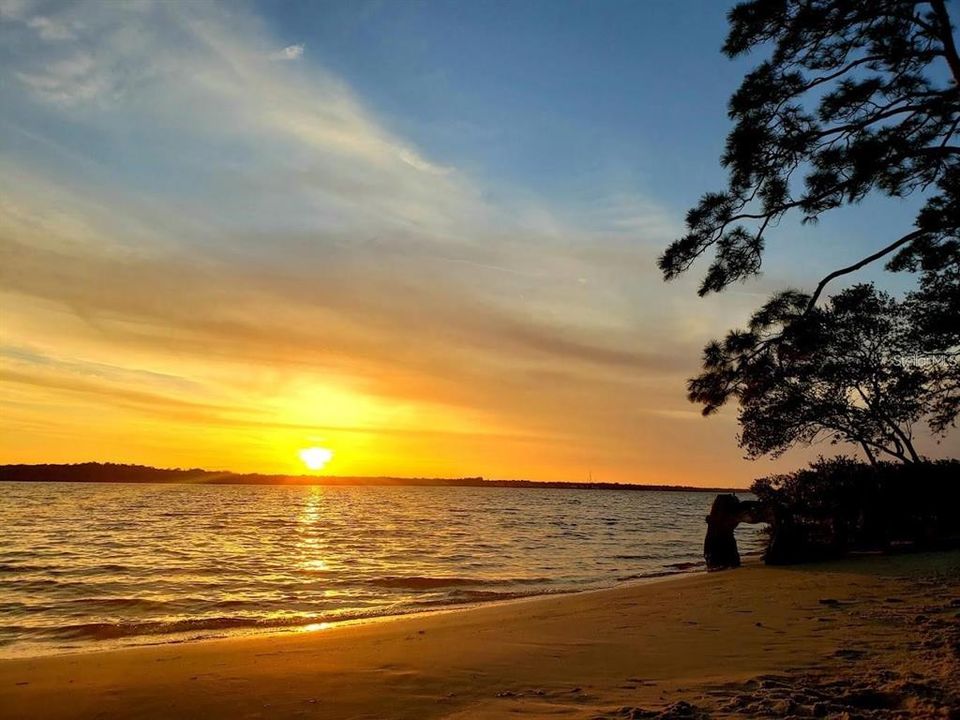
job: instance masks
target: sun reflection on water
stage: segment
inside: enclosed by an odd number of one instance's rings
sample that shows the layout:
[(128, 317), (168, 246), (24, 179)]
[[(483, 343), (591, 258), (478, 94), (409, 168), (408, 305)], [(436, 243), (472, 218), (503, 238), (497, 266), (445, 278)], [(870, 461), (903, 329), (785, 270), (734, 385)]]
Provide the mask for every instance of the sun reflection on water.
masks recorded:
[(320, 631), (328, 629), (331, 625), (331, 623), (325, 622), (320, 622), (318, 623), (312, 623), (307, 625), (302, 628), (302, 632), (313, 632)]
[(324, 572), (330, 569), (326, 555), (326, 544), (323, 533), (322, 520), (324, 508), (324, 500), (325, 488), (314, 485), (305, 499), (298, 518), (298, 533), (297, 548), (299, 557), (298, 568), (305, 572)]

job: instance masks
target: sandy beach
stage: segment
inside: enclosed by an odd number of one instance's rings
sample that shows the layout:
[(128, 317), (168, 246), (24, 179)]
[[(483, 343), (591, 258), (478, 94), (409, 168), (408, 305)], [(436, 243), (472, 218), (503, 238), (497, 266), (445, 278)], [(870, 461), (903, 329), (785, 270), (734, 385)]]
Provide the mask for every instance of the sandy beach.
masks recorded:
[(557, 596), (315, 631), (0, 661), (0, 715), (4, 718), (458, 718), (549, 717), (590, 718), (694, 717), (957, 717), (960, 638), (960, 552), (923, 555), (861, 558), (827, 565), (781, 568), (751, 565), (736, 571), (691, 575), (575, 595)]

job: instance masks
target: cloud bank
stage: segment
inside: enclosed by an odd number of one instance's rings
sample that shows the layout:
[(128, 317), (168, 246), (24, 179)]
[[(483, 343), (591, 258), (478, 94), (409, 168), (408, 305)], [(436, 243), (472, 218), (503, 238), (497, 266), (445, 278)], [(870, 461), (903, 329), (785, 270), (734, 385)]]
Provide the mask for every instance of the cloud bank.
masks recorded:
[(297, 450), (319, 444), (336, 451), (327, 472), (585, 479), (709, 484), (747, 482), (729, 417), (703, 422), (683, 398), (683, 379), (694, 370), (703, 340), (743, 316), (755, 298), (734, 295), (714, 304), (699, 303), (688, 285), (662, 286), (652, 264), (657, 251), (678, 231), (678, 220), (654, 201), (626, 190), (614, 197), (587, 198), (573, 211), (529, 192), (499, 193), (400, 136), (342, 81), (308, 59), (302, 43), (282, 45), (253, 14), (233, 4), (152, 2), (43, 4), (6, 0), (0, 6), (2, 130), (7, 139), (0, 151), (0, 295), (4, 318), (0, 349), (5, 429), (0, 461), (114, 460), (280, 472), (298, 470)]

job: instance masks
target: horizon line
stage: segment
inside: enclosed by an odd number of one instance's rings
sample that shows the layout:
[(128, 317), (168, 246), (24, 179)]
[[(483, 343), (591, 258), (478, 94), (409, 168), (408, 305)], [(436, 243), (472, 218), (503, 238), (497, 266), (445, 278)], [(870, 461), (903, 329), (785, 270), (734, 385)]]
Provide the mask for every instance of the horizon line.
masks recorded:
[[(381, 475), (339, 475), (244, 472), (220, 469), (212, 470), (199, 467), (183, 467), (167, 468), (141, 464), (104, 461), (84, 461), (72, 463), (0, 463), (0, 481), (19, 482), (56, 482), (51, 480), (2, 477), (12, 468), (27, 471), (43, 469), (51, 470), (72, 468), (93, 467), (103, 470), (111, 468), (124, 468), (186, 477), (200, 475), (211, 476), (214, 481), (206, 484), (285, 484), (271, 481), (295, 480), (302, 485), (318, 485), (352, 482), (375, 485), (377, 481), (391, 481), (398, 484), (430, 483), (467, 486), (517, 486), (568, 487), (576, 489), (676, 490), (683, 491), (748, 492), (750, 487), (708, 486), (684, 485), (664, 483), (637, 483), (595, 480), (536, 480), (517, 478), (488, 478), (481, 475), (465, 475), (456, 477)], [(77, 482), (89, 482), (145, 484), (188, 484), (182, 481), (158, 479), (133, 481), (106, 479), (82, 480)], [(261, 482), (243, 482), (256, 478)]]

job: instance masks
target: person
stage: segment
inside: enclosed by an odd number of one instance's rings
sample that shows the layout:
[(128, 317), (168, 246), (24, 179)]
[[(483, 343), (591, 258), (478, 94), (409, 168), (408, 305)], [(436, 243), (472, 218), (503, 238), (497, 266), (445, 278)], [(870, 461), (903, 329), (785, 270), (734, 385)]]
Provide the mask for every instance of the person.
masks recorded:
[(705, 519), (708, 526), (704, 542), (704, 557), (708, 570), (714, 570), (738, 567), (742, 564), (734, 534), (735, 529), (740, 522), (740, 501), (734, 494), (718, 494), (711, 507), (710, 513)]

